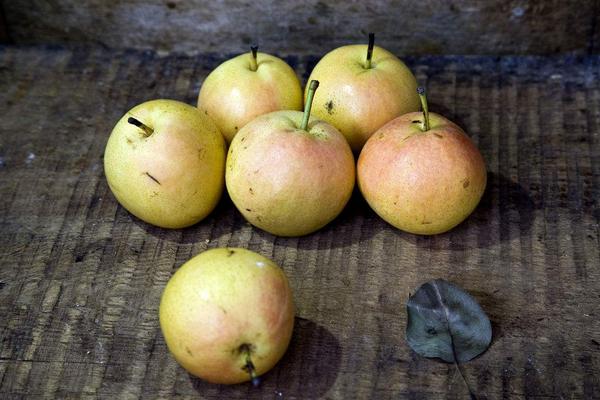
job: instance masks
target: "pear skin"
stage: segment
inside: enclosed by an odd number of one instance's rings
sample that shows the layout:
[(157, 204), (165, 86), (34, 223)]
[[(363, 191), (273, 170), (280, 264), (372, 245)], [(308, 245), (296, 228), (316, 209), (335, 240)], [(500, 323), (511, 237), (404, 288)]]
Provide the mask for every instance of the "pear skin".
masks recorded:
[(422, 128), (423, 114), (416, 111), (394, 119), (377, 131), (366, 143), (360, 155), (357, 166), (357, 177), (360, 190), (367, 202), (379, 216), (398, 229), (416, 234), (431, 235), (446, 232), (460, 223), (470, 215), (478, 204), (485, 190), (487, 177), (484, 159), (475, 145), (460, 127), (438, 114), (429, 113), (430, 130), (424, 132)]

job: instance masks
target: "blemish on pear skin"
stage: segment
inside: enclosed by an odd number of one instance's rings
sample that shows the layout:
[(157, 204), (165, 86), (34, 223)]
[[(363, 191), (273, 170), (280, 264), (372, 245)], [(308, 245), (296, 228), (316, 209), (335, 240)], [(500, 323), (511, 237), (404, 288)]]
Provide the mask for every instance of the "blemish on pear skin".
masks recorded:
[(419, 120), (413, 120), (412, 123), (416, 123), (420, 124), (423, 123)]
[(430, 221), (423, 220), (421, 223), (423, 225), (427, 225), (433, 223)]
[(249, 212), (252, 212), (252, 210), (248, 208), (244, 209)]
[(469, 179), (465, 179), (464, 181), (463, 179), (463, 188), (467, 189), (466, 188), (470, 185), (470, 183)]
[(329, 101), (325, 103), (325, 107), (327, 110), (328, 114), (332, 115), (333, 114), (334, 104), (332, 100), (329, 100)]
[(234, 126), (234, 128), (237, 132), (238, 128), (239, 130), (238, 126)]
[(432, 133), (437, 137), (443, 139), (443, 136), (436, 132)]
[(153, 176), (149, 173), (147, 172), (145, 172), (146, 175), (159, 185), (161, 185), (160, 181), (159, 181)]
[(253, 195), (254, 193), (253, 189), (251, 188), (249, 188), (249, 193)]
[(235, 253), (235, 251), (230, 249), (227, 249), (228, 252), (227, 257), (230, 257), (234, 255)]
[(189, 348), (187, 347), (185, 347), (186, 352), (191, 356), (193, 356), (193, 354)]

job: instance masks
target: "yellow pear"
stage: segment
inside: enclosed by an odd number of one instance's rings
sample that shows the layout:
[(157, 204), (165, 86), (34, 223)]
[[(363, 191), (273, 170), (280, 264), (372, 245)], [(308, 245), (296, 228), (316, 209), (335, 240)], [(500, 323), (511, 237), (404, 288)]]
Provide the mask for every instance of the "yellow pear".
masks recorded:
[(257, 116), (277, 110), (302, 110), (302, 91), (300, 83), (293, 69), (280, 58), (264, 53), (257, 52), (257, 48), (253, 46), (251, 54), (242, 54), (223, 63), (210, 73), (203, 83), (198, 98), (198, 107), (207, 115), (211, 117), (229, 144), (240, 129)]
[(104, 169), (109, 186), (120, 204), (137, 217), (151, 224), (166, 228), (179, 228), (195, 224), (207, 216), (215, 207), (222, 193), (224, 185), (225, 143), (215, 124), (195, 107), (178, 101), (161, 99), (145, 102), (131, 109), (118, 121), (109, 138), (104, 155)]
[[(260, 116), (245, 126), (234, 139), (229, 149), (226, 167), (226, 185), (229, 195), (238, 209), (250, 223), (270, 233), (281, 236), (301, 236), (316, 231), (331, 221), (340, 213), (351, 196), (355, 181), (355, 166), (352, 151), (342, 135), (332, 125), (316, 119), (310, 119), (310, 94), (305, 112), (291, 111), (279, 111)], [(312, 94), (318, 83), (314, 81), (310, 85)]]
[(478, 149), (460, 127), (440, 115), (428, 112), (423, 93), (424, 113), (409, 113), (392, 120), (380, 129), (368, 140), (359, 157), (357, 168), (358, 185), (364, 197), (376, 213), (389, 223), (399, 229), (416, 234), (430, 235), (442, 233), (451, 229), (468, 217), (477, 206), (485, 190), (487, 177), (485, 163)]
[(212, 383), (233, 384), (251, 380), (257, 385), (257, 376), (265, 373), (279, 361), (289, 345), (294, 325), (294, 304), (291, 290), (283, 270), (270, 260), (249, 250), (238, 248), (219, 248), (203, 252), (185, 263), (170, 279), (163, 292), (159, 309), (159, 321), (167, 345), (171, 353), (180, 365), (192, 374)]
[(311, 73), (309, 80), (319, 80), (320, 88), (315, 96), (313, 110), (314, 116), (333, 125), (345, 136), (353, 150), (358, 153), (371, 135), (383, 125), (396, 117), (419, 109), (419, 99), (416, 93), (417, 83), (415, 77), (406, 65), (393, 54), (382, 48), (374, 45), (374, 37), (371, 33), (369, 45), (349, 45), (338, 48), (328, 53), (320, 60)]

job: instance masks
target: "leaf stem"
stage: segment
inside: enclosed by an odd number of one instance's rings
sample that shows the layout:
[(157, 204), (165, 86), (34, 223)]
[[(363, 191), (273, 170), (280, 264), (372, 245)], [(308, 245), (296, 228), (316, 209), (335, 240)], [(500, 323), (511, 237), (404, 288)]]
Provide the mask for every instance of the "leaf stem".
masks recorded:
[[(454, 343), (454, 335), (453, 335), (450, 323), (450, 313), (447, 306), (444, 302), (439, 288), (436, 282), (433, 282), (432, 287), (433, 287), (438, 301), (440, 305), (444, 311), (445, 318), (448, 331), (451, 341), (452, 352), (454, 364), (460, 375), (469, 393), (470, 400), (475, 400), (477, 399), (460, 368), (455, 346)], [(419, 95), (424, 94), (424, 90), (420, 88), (423, 92), (419, 91)]]
[(143, 123), (137, 119), (133, 117), (128, 117), (128, 118), (127, 122), (139, 128), (144, 132), (144, 137), (148, 137), (153, 134), (154, 130)]
[(251, 51), (250, 70), (252, 71), (256, 71), (258, 67), (257, 58), (257, 56), (258, 46), (251, 46)]
[(423, 87), (418, 87), (417, 90), (418, 93), (421, 101), (424, 119), (424, 122), (422, 126), (422, 131), (427, 132), (430, 128), (428, 108), (428, 107), (425, 90)]
[(459, 364), (454, 343), (454, 337), (449, 322), (447, 318), (448, 330), (451, 339), (452, 349), (454, 361), (454, 364), (466, 387), (469, 393), (470, 400), (477, 400), (477, 398), (473, 392), (462, 371)]
[(374, 33), (369, 33), (369, 40), (365, 65), (365, 68), (368, 69), (372, 68), (372, 56), (374, 45), (375, 36)]
[(301, 124), (300, 129), (305, 130), (307, 129), (311, 110), (315, 92), (319, 85), (319, 81), (315, 80), (312, 80), (309, 85), (309, 87), (306, 101), (304, 111), (303, 119)]

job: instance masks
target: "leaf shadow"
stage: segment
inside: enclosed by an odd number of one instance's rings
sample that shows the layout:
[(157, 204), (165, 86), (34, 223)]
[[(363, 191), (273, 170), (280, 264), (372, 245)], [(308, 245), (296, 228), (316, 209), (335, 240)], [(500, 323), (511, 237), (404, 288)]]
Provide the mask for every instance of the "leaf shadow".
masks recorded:
[(334, 383), (337, 377), (342, 357), (342, 349), (336, 337), (324, 327), (304, 318), (296, 317), (293, 335), (287, 352), (274, 368), (261, 377), (261, 385), (255, 389), (250, 383), (235, 385), (216, 385), (208, 383), (189, 374), (189, 378), (193, 387), (196, 391), (209, 398), (216, 396), (220, 398), (236, 399), (291, 398), (320, 398), (324, 396)]
[(487, 248), (504, 241), (509, 241), (528, 234), (533, 223), (535, 210), (541, 208), (533, 200), (526, 189), (516, 182), (498, 173), (489, 172), (486, 189), (479, 204), (473, 213), (464, 221), (456, 227), (449, 231), (438, 235), (425, 236), (415, 235), (397, 230), (396, 234), (404, 240), (422, 248), (428, 248), (438, 250), (445, 250), (462, 251), (474, 248)]

